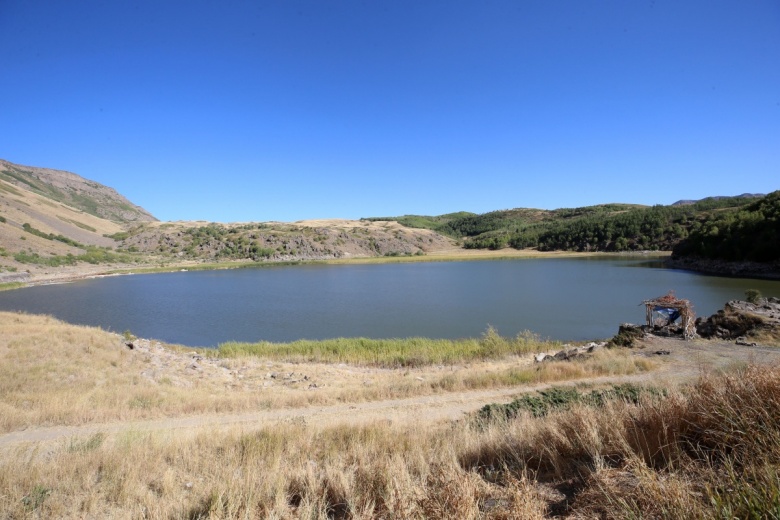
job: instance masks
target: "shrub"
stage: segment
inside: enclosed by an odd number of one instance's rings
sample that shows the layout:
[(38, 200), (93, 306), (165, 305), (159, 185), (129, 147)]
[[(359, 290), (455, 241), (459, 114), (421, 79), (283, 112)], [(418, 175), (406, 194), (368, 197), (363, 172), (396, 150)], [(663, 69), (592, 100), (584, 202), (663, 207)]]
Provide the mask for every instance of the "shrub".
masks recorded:
[(566, 387), (555, 387), (538, 392), (538, 395), (525, 395), (505, 404), (489, 404), (480, 409), (477, 413), (477, 417), (482, 420), (512, 419), (524, 411), (528, 412), (534, 417), (543, 417), (556, 410), (569, 408), (576, 403), (581, 403), (588, 406), (600, 407), (609, 401), (619, 400), (627, 403), (638, 404), (643, 397), (647, 396), (656, 398), (666, 395), (665, 391), (654, 388), (645, 388), (629, 383), (616, 385), (613, 384), (611, 388), (600, 390), (594, 390), (587, 394), (581, 393), (574, 388)]
[(762, 296), (761, 292), (756, 289), (749, 289), (745, 291), (746, 302), (747, 301), (754, 304), (758, 303)]

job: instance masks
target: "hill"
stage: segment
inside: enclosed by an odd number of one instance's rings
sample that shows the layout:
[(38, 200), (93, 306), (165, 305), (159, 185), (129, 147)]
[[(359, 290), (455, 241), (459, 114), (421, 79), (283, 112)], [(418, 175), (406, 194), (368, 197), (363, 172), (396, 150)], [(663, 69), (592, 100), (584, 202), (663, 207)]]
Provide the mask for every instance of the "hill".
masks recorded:
[[(729, 260), (771, 262), (778, 260), (776, 231), (769, 222), (775, 222), (773, 197), (746, 194), (735, 197), (712, 197), (689, 203), (649, 206), (621, 203), (549, 210), (522, 207), (479, 214), (464, 211), (435, 216), (370, 217), (355, 221), (333, 219), (292, 223), (270, 222), (235, 223), (183, 222), (162, 222), (112, 189), (69, 172), (18, 165), (0, 159), (0, 282), (56, 279), (106, 271), (105, 266), (183, 266), (219, 262), (288, 262), (378, 257), (419, 256), (430, 254), (463, 256), (467, 250), (535, 249), (541, 252), (560, 251), (588, 252), (674, 251), (678, 262), (690, 256)], [(679, 266), (698, 269), (697, 264)], [(725, 240), (729, 246), (716, 244)]]
[(42, 274), (53, 274), (52, 268), (69, 268), (58, 270), (58, 275), (71, 270), (81, 263), (81, 273), (85, 271), (84, 267), (108, 262), (119, 263), (133, 262), (139, 259), (115, 254), (112, 250), (116, 242), (110, 236), (123, 230), (128, 223), (156, 221), (154, 217), (141, 207), (133, 204), (113, 189), (66, 171), (17, 165), (0, 159), (0, 282), (28, 281)]
[(674, 256), (693, 256), (730, 261), (744, 261), (769, 262), (780, 260), (780, 191), (776, 191), (760, 199), (735, 211), (717, 215), (675, 247), (673, 252)]
[(0, 283), (64, 279), (105, 272), (108, 267), (151, 267), (201, 263), (302, 261), (368, 257), (422, 255), (432, 251), (450, 250), (455, 247), (453, 240), (428, 229), (413, 229), (394, 222), (362, 222), (342, 220), (325, 220), (290, 223), (271, 222), (257, 223), (160, 222), (147, 211), (131, 202), (111, 188), (65, 171), (19, 165), (0, 160)]
[(465, 248), (485, 249), (518, 248), (535, 248), (541, 251), (563, 250), (576, 251), (604, 251), (613, 252), (647, 250), (671, 251), (674, 246), (711, 219), (744, 207), (757, 200), (752, 194), (734, 197), (713, 197), (687, 204), (645, 206), (619, 203), (551, 210), (524, 208), (496, 211), (478, 215), (461, 213), (438, 217), (415, 216), (372, 218), (364, 220), (394, 220), (408, 226), (424, 226), (460, 240)]
[(716, 215), (707, 221), (674, 247), (670, 261), (673, 266), (718, 274), (749, 276), (758, 276), (776, 278), (780, 277), (780, 191), (776, 191), (735, 211), (726, 212)]
[(132, 203), (114, 189), (66, 171), (19, 165), (0, 159), (0, 180), (91, 215), (119, 223), (150, 221), (158, 220), (144, 209)]
[[(687, 199), (674, 202), (671, 206), (689, 205), (694, 204), (703, 200), (718, 200), (731, 198), (727, 196), (713, 196), (706, 199), (692, 200)], [(743, 198), (760, 198), (765, 196), (767, 194), (755, 194), (745, 193), (737, 196)]]

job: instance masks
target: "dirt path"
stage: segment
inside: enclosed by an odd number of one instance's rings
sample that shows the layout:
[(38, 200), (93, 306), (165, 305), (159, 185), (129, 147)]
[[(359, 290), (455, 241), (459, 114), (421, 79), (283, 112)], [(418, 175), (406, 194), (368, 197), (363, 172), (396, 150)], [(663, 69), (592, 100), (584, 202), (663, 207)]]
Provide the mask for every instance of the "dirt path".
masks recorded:
[(377, 421), (400, 422), (407, 424), (431, 424), (436, 422), (457, 420), (489, 403), (506, 402), (518, 394), (539, 390), (555, 385), (588, 383), (594, 385), (616, 382), (631, 382), (663, 386), (691, 380), (706, 372), (746, 363), (780, 363), (780, 347), (748, 347), (722, 341), (700, 341), (686, 342), (675, 339), (652, 337), (643, 343), (642, 347), (634, 350), (634, 355), (652, 357), (660, 361), (662, 366), (656, 371), (627, 376), (613, 377), (608, 376), (564, 383), (519, 386), (511, 388), (457, 392), (407, 398), (331, 405), (256, 411), (238, 414), (201, 415), (132, 422), (116, 422), (75, 426), (38, 427), (0, 435), (0, 449), (32, 443), (59, 441), (74, 437), (83, 437), (101, 433), (110, 435), (128, 431), (176, 431), (177, 435), (202, 431), (206, 429), (244, 428), (253, 429), (285, 422), (298, 422), (321, 426), (368, 423)]
[[(299, 422), (321, 426), (330, 426), (342, 424), (359, 424), (381, 421), (412, 423), (428, 423), (457, 420), (489, 403), (508, 401), (519, 394), (543, 389), (551, 386), (579, 383), (584, 381), (579, 381), (528, 386), (500, 389), (458, 392), (408, 398), (312, 407), (257, 411), (239, 414), (201, 415), (143, 421), (129, 421), (71, 426), (38, 427), (0, 435), (0, 449), (20, 444), (56, 441), (73, 437), (86, 437), (97, 433), (114, 434), (129, 431), (152, 431), (216, 429), (239, 426), (250, 428), (258, 428), (284, 422)], [(647, 373), (632, 376), (606, 377), (586, 380), (594, 384), (646, 380)]]

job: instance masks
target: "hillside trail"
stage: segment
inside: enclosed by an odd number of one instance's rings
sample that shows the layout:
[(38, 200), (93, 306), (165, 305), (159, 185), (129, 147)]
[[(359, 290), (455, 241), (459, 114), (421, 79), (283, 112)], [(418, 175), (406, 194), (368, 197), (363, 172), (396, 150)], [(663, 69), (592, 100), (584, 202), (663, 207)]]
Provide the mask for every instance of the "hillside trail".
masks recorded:
[(743, 346), (724, 341), (703, 341), (685, 342), (678, 339), (650, 337), (633, 354), (656, 358), (660, 363), (658, 370), (623, 376), (605, 376), (569, 381), (484, 390), (462, 391), (404, 398), (321, 406), (314, 406), (253, 411), (239, 414), (216, 414), (187, 416), (141, 421), (122, 421), (69, 426), (35, 427), (0, 435), (0, 449), (56, 442), (98, 434), (115, 435), (127, 432), (161, 432), (182, 435), (239, 428), (250, 431), (282, 423), (293, 423), (324, 427), (382, 422), (412, 425), (423, 428), (446, 421), (456, 421), (488, 404), (508, 401), (519, 395), (555, 386), (588, 384), (594, 386), (626, 382), (663, 386), (689, 382), (706, 373), (743, 364), (780, 364), (780, 347)]

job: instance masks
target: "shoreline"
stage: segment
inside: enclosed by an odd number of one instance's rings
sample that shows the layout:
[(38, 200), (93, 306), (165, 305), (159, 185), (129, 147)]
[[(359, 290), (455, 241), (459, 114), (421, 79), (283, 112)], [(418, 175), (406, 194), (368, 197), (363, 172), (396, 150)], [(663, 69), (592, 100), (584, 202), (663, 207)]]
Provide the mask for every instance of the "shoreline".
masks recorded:
[(684, 270), (710, 276), (715, 276), (737, 278), (749, 278), (775, 281), (780, 280), (780, 265), (745, 261), (743, 262), (732, 262), (720, 260), (715, 260), (696, 257), (690, 258), (673, 258), (670, 255), (664, 263), (670, 268)]
[(15, 273), (7, 277), (7, 281), (0, 281), (0, 290), (11, 290), (44, 285), (65, 284), (83, 280), (116, 276), (194, 271), (273, 267), (297, 265), (334, 265), (445, 262), (526, 259), (606, 257), (619, 257), (624, 256), (654, 258), (668, 257), (670, 253), (661, 251), (646, 251), (625, 253), (556, 251), (541, 252), (533, 249), (518, 250), (507, 248), (500, 250), (462, 249), (451, 249), (432, 252), (422, 256), (391, 256), (320, 259), (294, 259), (269, 262), (242, 261), (220, 262), (206, 262), (184, 261), (160, 265), (148, 264), (119, 266), (115, 265), (97, 266), (93, 265), (68, 267), (65, 271), (56, 273), (42, 272)]

